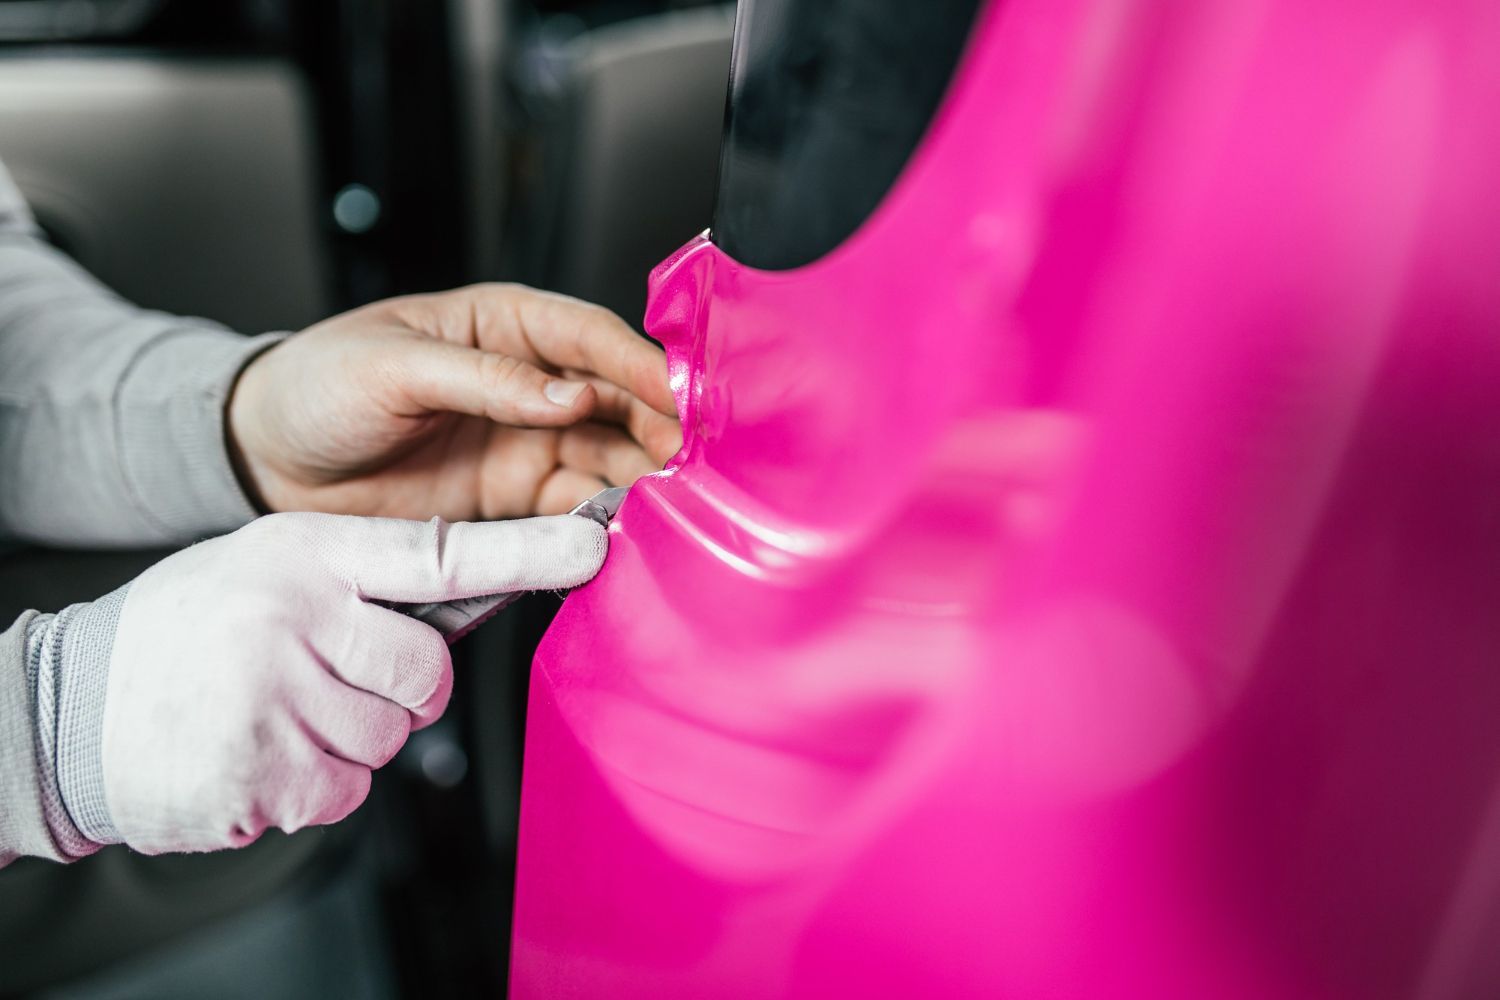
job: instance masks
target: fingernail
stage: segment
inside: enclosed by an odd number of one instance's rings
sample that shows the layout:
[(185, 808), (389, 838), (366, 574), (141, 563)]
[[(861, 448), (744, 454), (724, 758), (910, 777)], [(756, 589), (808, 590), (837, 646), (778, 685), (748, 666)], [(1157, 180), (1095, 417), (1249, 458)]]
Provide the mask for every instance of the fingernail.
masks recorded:
[(572, 406), (586, 387), (585, 383), (550, 380), (544, 388), (544, 394), (549, 401), (561, 407), (568, 408)]

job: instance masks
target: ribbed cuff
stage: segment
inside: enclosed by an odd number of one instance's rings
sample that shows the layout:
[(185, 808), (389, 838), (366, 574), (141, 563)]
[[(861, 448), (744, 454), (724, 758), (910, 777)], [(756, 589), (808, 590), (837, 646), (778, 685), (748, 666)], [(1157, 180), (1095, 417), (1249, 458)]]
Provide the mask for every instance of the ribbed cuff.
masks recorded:
[(64, 859), (76, 859), (94, 853), (100, 846), (83, 835), (66, 810), (58, 780), (60, 689), (63, 672), (62, 653), (63, 628), (71, 615), (85, 605), (74, 605), (55, 615), (43, 615), (32, 619), (28, 626), (26, 657), (26, 682), (33, 695), (33, 717), (38, 789), (42, 814), (48, 834), (60, 857)]
[(239, 373), (257, 355), (277, 343), (285, 334), (269, 334), (248, 338), (212, 329), (185, 328), (165, 334), (141, 353), (121, 383), (117, 399), (119, 453), (134, 506), (164, 531), (176, 537), (223, 534), (249, 523), (258, 514), (234, 472), (226, 442), (226, 404)]
[(35, 856), (60, 862), (71, 858), (60, 849), (49, 828), (45, 803), (47, 797), (41, 786), (44, 770), (38, 757), (36, 685), (40, 637), (51, 618), (29, 610), (0, 636), (0, 686), (0, 868), (20, 856)]
[(61, 626), (61, 665), (58, 692), (56, 775), (63, 804), (77, 830), (94, 844), (113, 844), (122, 840), (110, 816), (105, 794), (102, 754), (102, 737), (109, 665), (120, 616), (129, 588), (128, 584), (98, 600), (79, 607)]

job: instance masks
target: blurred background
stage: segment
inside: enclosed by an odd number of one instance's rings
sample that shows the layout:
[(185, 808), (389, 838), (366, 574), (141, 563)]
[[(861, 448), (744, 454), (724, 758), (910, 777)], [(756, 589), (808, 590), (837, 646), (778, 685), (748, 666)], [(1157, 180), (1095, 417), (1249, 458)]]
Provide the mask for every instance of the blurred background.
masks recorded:
[[(648, 269), (710, 222), (733, 27), (733, 3), (646, 0), (0, 0), (0, 152), (51, 238), (122, 295), (145, 306), (218, 320), (244, 333), (298, 329), (331, 314), (383, 297), (486, 280), (521, 281), (603, 302), (639, 328)], [(370, 802), (345, 824), (288, 837), (272, 833), (242, 853), (147, 859), (115, 847), (71, 868), (23, 860), (0, 873), (0, 997), (492, 997), (504, 994), (528, 663), (557, 601), (540, 595), (481, 629), (457, 647), (454, 703), (442, 723), (419, 734), (376, 781)], [(130, 579), (163, 554), (27, 551), (0, 561), (0, 619), (96, 597)]]

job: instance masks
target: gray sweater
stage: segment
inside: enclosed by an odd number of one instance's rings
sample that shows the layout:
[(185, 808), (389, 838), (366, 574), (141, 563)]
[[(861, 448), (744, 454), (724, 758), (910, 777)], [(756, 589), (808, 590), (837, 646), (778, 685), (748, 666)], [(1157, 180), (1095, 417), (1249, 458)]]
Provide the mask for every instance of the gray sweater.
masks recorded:
[[(205, 320), (185, 319), (136, 308), (110, 292), (45, 242), (9, 176), (0, 165), (0, 549), (29, 541), (59, 547), (120, 547), (183, 543), (235, 529), (256, 515), (233, 473), (225, 446), (224, 406), (237, 373), (275, 337), (244, 338)], [(113, 629), (123, 592), (52, 615), (28, 611), (0, 636), (0, 867), (22, 854), (67, 861), (96, 850), (97, 841), (80, 831), (109, 830), (99, 775), (97, 732)]]

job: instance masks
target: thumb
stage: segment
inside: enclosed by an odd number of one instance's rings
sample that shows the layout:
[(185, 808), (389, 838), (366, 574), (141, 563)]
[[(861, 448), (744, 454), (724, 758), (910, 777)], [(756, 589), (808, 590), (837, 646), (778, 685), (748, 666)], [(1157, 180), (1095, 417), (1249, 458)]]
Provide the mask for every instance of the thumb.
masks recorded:
[(449, 523), (437, 517), (428, 522), (324, 515), (331, 529), (319, 548), (327, 554), (329, 561), (363, 597), (402, 602), (429, 602), (519, 591), (570, 588), (591, 580), (602, 565), (608, 545), (606, 530), (587, 518), (565, 515), (495, 522)]
[(586, 382), (563, 379), (519, 358), (420, 336), (404, 338), (404, 349), (390, 357), (396, 374), (396, 389), (420, 409), (432, 412), (448, 411), (487, 418), (498, 423), (526, 427), (567, 426), (585, 419), (594, 409), (597, 391)]

